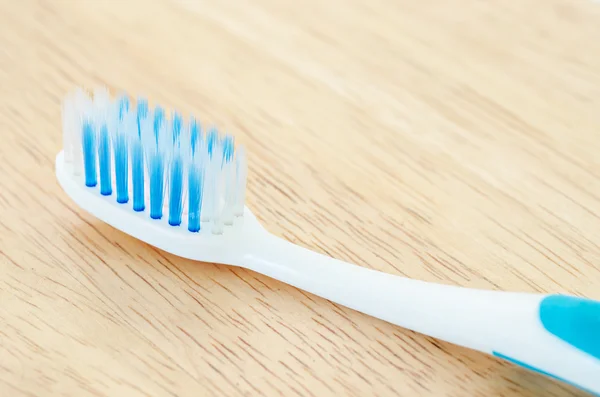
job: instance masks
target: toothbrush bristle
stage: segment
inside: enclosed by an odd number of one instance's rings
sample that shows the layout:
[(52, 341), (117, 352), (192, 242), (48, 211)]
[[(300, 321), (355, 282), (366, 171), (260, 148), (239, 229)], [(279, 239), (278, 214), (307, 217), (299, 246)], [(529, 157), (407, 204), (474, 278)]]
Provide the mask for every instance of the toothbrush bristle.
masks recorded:
[(187, 122), (178, 111), (166, 113), (162, 106), (150, 108), (145, 98), (138, 98), (134, 106), (125, 94), (113, 99), (105, 88), (95, 90), (92, 97), (80, 89), (66, 98), (63, 107), (63, 125), (65, 160), (72, 164), (75, 176), (83, 170), (83, 182), (87, 188), (96, 189), (104, 197), (114, 196), (117, 203), (129, 206), (134, 212), (146, 212), (151, 220), (165, 219), (171, 227), (184, 227), (191, 232), (199, 232), (208, 226), (213, 233), (220, 234), (224, 231), (224, 226), (231, 225), (243, 214), (247, 171), (245, 153), (242, 147), (236, 148), (233, 136), (221, 133), (212, 126), (205, 135), (199, 122), (192, 116)]
[(150, 201), (150, 217), (153, 219), (162, 219), (163, 215), (164, 192), (165, 176), (165, 167), (167, 150), (164, 146), (165, 137), (167, 133), (164, 124), (164, 112), (161, 107), (156, 107), (153, 116), (153, 123), (151, 131), (147, 129), (142, 129), (142, 137), (147, 165), (148, 165)]
[(116, 186), (117, 202), (121, 204), (129, 203), (129, 192), (128, 188), (129, 176), (128, 166), (129, 160), (127, 132), (131, 126), (131, 117), (129, 114), (129, 101), (127, 97), (123, 96), (118, 101), (119, 112), (116, 127), (113, 132), (113, 142)]
[(96, 136), (94, 128), (90, 120), (84, 120), (82, 127), (82, 141), (83, 159), (85, 178), (86, 187), (95, 187), (97, 184), (96, 157)]
[[(171, 126), (172, 130), (172, 149), (169, 185), (169, 224), (172, 226), (181, 226), (183, 206), (183, 167), (182, 138), (182, 116), (178, 113), (173, 113)], [(185, 147), (185, 138), (184, 145)]]
[(164, 119), (164, 111), (161, 106), (157, 106), (154, 111), (154, 125), (153, 127), (154, 135), (157, 145), (159, 142), (159, 138), (161, 131), (163, 127)]
[(208, 153), (210, 157), (212, 157), (214, 148), (217, 142), (218, 138), (218, 133), (216, 129), (212, 127), (208, 134), (207, 139), (207, 143)]
[(129, 110), (129, 99), (125, 96), (121, 96), (118, 101), (119, 111), (118, 120), (123, 120), (128, 112)]
[(99, 155), (100, 183), (100, 190), (102, 195), (109, 196), (112, 194), (111, 162), (110, 145), (110, 139), (107, 125), (103, 123), (100, 127), (100, 136), (98, 149)]
[(197, 144), (200, 136), (200, 130), (198, 124), (194, 118), (191, 118), (190, 123), (190, 139), (191, 151), (192, 157), (195, 153), (197, 148)]
[(132, 182), (133, 198), (133, 210), (137, 212), (141, 212), (145, 210), (145, 174), (144, 155), (141, 134), (142, 126), (146, 121), (148, 114), (148, 105), (147, 100), (143, 98), (139, 98), (137, 102), (136, 113), (134, 116), (136, 121), (136, 130), (132, 132), (128, 130), (128, 135), (130, 135), (131, 153)]

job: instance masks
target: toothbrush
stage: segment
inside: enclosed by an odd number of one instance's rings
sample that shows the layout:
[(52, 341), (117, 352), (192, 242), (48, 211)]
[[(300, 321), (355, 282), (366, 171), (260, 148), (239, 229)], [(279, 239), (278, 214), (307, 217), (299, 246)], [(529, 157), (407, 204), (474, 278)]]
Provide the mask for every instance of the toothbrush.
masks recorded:
[(425, 335), (492, 355), (600, 396), (600, 302), (572, 296), (478, 290), (414, 280), (373, 270), (337, 260), (290, 243), (268, 232), (244, 204), (247, 175), (247, 156), (243, 146), (236, 146), (233, 136), (210, 129), (206, 130), (193, 118), (186, 120), (178, 113), (167, 114), (160, 106), (150, 107), (147, 100), (139, 98), (134, 105), (125, 94), (113, 99), (105, 88), (97, 88), (91, 96), (79, 88), (68, 95), (63, 104), (63, 150), (56, 156), (56, 176), (65, 193), (79, 206), (102, 221), (142, 241), (179, 257), (246, 268), (358, 311)]

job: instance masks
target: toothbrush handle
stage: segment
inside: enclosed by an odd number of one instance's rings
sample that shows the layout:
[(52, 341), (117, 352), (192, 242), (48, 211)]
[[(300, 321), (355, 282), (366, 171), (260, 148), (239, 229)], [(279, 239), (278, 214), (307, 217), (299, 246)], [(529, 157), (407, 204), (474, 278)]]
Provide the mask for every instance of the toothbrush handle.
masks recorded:
[(435, 338), (490, 354), (600, 394), (600, 302), (559, 295), (530, 294), (471, 289), (414, 280), (381, 272), (347, 263), (306, 249), (266, 233), (250, 242), (250, 254), (243, 256), (243, 266), (339, 304), (397, 325)]

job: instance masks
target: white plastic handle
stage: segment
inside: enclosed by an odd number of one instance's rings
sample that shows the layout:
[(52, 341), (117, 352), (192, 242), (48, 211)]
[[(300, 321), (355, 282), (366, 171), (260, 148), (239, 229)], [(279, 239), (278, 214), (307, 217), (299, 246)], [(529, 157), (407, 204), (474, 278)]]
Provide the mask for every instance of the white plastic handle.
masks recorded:
[(498, 356), (600, 395), (600, 302), (556, 296), (475, 290), (423, 282), (383, 273), (343, 262), (298, 246), (269, 234), (258, 222), (248, 208), (244, 208), (244, 223), (219, 237), (208, 233), (197, 235), (182, 228), (171, 228), (165, 220), (149, 222), (146, 216), (124, 207), (110, 197), (101, 196), (97, 191), (84, 188), (80, 176), (66, 170), (62, 151), (56, 158), (56, 173), (61, 186), (78, 205), (101, 220), (130, 235), (166, 251), (189, 259), (243, 266), (337, 303), (406, 328), (449, 342)]
[(452, 343), (508, 359), (516, 363), (600, 394), (600, 360), (562, 340), (546, 330), (540, 320), (540, 304), (547, 295), (477, 290), (425, 282), (393, 275), (343, 262), (298, 246), (272, 235), (262, 234), (248, 241), (249, 253), (243, 257), (241, 265), (347, 307), (417, 332)]

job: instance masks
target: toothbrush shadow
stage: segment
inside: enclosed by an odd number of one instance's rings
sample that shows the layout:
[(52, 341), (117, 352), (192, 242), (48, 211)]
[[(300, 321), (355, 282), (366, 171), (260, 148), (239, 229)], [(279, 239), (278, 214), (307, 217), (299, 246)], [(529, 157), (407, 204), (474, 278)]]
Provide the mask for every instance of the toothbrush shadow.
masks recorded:
[[(139, 272), (139, 267), (160, 268), (163, 277), (167, 277), (185, 284), (192, 289), (188, 292), (193, 294), (197, 293), (207, 299), (206, 293), (216, 286), (221, 288), (233, 298), (244, 300), (239, 298), (235, 288), (228, 288), (226, 284), (235, 283), (241, 280), (258, 294), (264, 296), (259, 289), (278, 290), (277, 286), (280, 282), (258, 274), (252, 273), (249, 278), (243, 272), (242, 268), (210, 262), (197, 261), (181, 257), (155, 247), (125, 233), (105, 223), (93, 219), (86, 222), (94, 231), (110, 243), (110, 248), (105, 248), (103, 255), (109, 257), (111, 262), (115, 263), (132, 261), (136, 264), (130, 264), (126, 266), (136, 268), (139, 277), (144, 275)], [(219, 300), (228, 299), (223, 295), (219, 295)], [(221, 301), (224, 307), (232, 303)]]
[(534, 396), (544, 397), (548, 396), (581, 397), (592, 397), (592, 395), (578, 388), (550, 378), (546, 376), (511, 364), (500, 361), (498, 366), (503, 370), (496, 375), (499, 382), (512, 385), (516, 384), (527, 390), (532, 391)]

